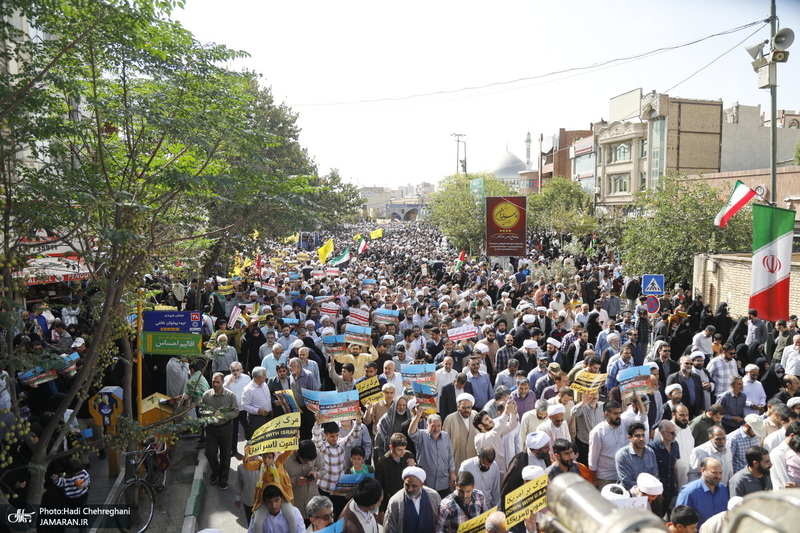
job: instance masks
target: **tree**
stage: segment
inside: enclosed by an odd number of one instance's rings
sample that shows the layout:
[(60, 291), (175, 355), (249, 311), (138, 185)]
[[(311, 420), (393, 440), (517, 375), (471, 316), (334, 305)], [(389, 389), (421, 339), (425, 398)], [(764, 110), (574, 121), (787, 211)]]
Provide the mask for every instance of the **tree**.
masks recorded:
[[(33, 130), (38, 120), (52, 123), (46, 134), (29, 143), (28, 158), (22, 161), (6, 149), (4, 164), (9, 166), (5, 208), (15, 215), (4, 229), (6, 241), (45, 228), (70, 228), (79, 222), (82, 236), (96, 242), (82, 251), (95, 276), (92, 287), (95, 320), (84, 365), (71, 382), (63, 400), (50, 418), (42, 421), (42, 437), (33, 447), (29, 504), (41, 502), (46, 464), (66, 454), (58, 449), (68, 430), (60, 419), (70, 405), (76, 411), (87, 398), (89, 386), (99, 376), (117, 350), (118, 341), (128, 362), (126, 396), (130, 398), (130, 330), (125, 319), (140, 277), (151, 269), (150, 258), (189, 240), (212, 236), (218, 229), (207, 229), (208, 210), (198, 209), (238, 177), (231, 162), (248, 153), (249, 147), (269, 143), (269, 134), (254, 122), (250, 107), (249, 76), (232, 72), (220, 66), (242, 55), (222, 46), (201, 44), (176, 23), (165, 19), (174, 2), (164, 0), (121, 2), (93, 0), (49, 2), (52, 11), (30, 14), (38, 28), (58, 38), (37, 49), (42, 55), (35, 60), (47, 66), (3, 77), (3, 105), (16, 107), (8, 116), (20, 115), (16, 131)], [(5, 350), (0, 365), (12, 375), (26, 365), (46, 362)], [(142, 437), (145, 431), (133, 424), (125, 424), (123, 435), (130, 443)], [(16, 41), (5, 50), (26, 50), (26, 35), (15, 34)], [(3, 309), (5, 316), (13, 316), (14, 310)], [(148, 433), (162, 430), (148, 427)]]
[(485, 173), (478, 174), (458, 174), (445, 177), (440, 182), (435, 193), (431, 196), (430, 211), (430, 221), (439, 228), (455, 248), (465, 249), (471, 254), (479, 253), (484, 247), (486, 229), (483, 203), (470, 194), (470, 179), (484, 178), (484, 188), (486, 196), (516, 195), (515, 191), (491, 174)]
[(627, 275), (638, 276), (647, 273), (664, 274), (669, 281), (692, 280), (694, 255), (700, 253), (750, 252), (752, 239), (752, 213), (749, 207), (744, 208), (733, 217), (725, 229), (714, 226), (714, 218), (725, 203), (730, 192), (710, 187), (701, 180), (695, 181), (687, 180), (685, 175), (669, 175), (661, 180), (658, 188), (646, 190), (638, 194), (623, 222), (622, 253)]
[(800, 165), (800, 140), (798, 140), (798, 141), (795, 148), (794, 156), (794, 160), (796, 165)]
[(581, 187), (579, 183), (563, 177), (557, 177), (546, 182), (538, 194), (532, 194), (528, 196), (528, 227), (537, 230), (551, 231), (560, 234), (584, 235), (594, 231), (597, 225), (597, 221), (593, 215), (592, 198)]

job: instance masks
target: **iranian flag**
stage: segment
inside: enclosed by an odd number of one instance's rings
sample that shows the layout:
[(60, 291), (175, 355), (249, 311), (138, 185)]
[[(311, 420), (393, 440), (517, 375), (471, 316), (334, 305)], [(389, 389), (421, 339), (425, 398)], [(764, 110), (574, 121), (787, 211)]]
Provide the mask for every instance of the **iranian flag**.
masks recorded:
[(330, 264), (335, 267), (346, 263), (350, 261), (351, 259), (350, 251), (350, 247), (348, 246), (341, 255), (332, 259)]
[(459, 271), (466, 261), (465, 249), (462, 249), (460, 253), (459, 257), (454, 266), (453, 271), (454, 273)]
[(789, 316), (789, 287), (792, 253), (792, 245), (795, 211), (759, 204), (753, 204), (753, 253), (750, 307), (757, 310), (759, 318), (770, 321), (785, 319)]
[(729, 219), (752, 199), (757, 193), (742, 182), (737, 180), (734, 188), (728, 200), (716, 217), (714, 221), (714, 225), (725, 228)]
[(367, 248), (367, 241), (363, 237), (358, 241), (357, 252), (359, 254), (361, 254), (365, 252)]

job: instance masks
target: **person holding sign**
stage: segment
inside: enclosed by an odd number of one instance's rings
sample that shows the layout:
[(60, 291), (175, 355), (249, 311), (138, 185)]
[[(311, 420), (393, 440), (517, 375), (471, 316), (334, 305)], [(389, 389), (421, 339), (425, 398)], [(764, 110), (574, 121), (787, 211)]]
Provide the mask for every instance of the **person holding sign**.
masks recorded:
[(507, 461), (505, 455), (505, 447), (503, 441), (503, 437), (511, 432), (517, 427), (519, 420), (517, 412), (517, 407), (515, 402), (507, 402), (506, 407), (502, 415), (493, 420), (485, 410), (480, 411), (473, 421), (474, 425), (479, 432), (474, 438), (475, 452), (485, 446), (492, 446), (496, 451), (496, 461), (501, 471), (505, 471), (507, 465)]
[(418, 465), (427, 473), (426, 486), (434, 489), (443, 497), (449, 494), (456, 481), (455, 466), (450, 438), (448, 434), (442, 431), (442, 420), (440, 416), (435, 414), (429, 416), (427, 422), (428, 429), (418, 429), (419, 423), (424, 413), (424, 406), (415, 406), (414, 416), (408, 430), (409, 435), (416, 447), (416, 456)]
[[(331, 494), (345, 469), (345, 459), (346, 448), (358, 439), (362, 431), (361, 412), (356, 416), (356, 423), (353, 429), (343, 441), (339, 441), (339, 425), (335, 422), (329, 422), (321, 425), (322, 417), (321, 413), (316, 413), (316, 421), (312, 429), (313, 441), (322, 457), (325, 467), (325, 472), (319, 479), (319, 493), (330, 498)], [(335, 513), (338, 517), (346, 502), (338, 495), (331, 498), (334, 503)]]
[(488, 511), (489, 507), (486, 496), (479, 490), (475, 489), (475, 481), (473, 475), (466, 471), (460, 471), (456, 481), (456, 491), (444, 498), (440, 505), (436, 533), (457, 533), (459, 525)]

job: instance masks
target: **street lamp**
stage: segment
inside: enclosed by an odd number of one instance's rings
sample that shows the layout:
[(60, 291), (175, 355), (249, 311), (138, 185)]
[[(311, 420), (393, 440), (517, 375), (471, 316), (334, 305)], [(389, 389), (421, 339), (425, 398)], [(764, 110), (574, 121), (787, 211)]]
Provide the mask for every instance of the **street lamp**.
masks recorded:
[[(745, 48), (753, 59), (752, 66), (758, 74), (758, 88), (769, 88), (771, 98), (770, 145), (770, 201), (774, 206), (777, 202), (777, 180), (776, 176), (777, 158), (777, 63), (787, 62), (789, 53), (785, 50), (793, 43), (794, 33), (789, 27), (777, 31), (776, 0), (771, 0), (771, 13), (769, 18), (771, 30), (771, 39)], [(764, 53), (764, 47), (767, 43), (771, 45), (770, 53), (765, 57)]]

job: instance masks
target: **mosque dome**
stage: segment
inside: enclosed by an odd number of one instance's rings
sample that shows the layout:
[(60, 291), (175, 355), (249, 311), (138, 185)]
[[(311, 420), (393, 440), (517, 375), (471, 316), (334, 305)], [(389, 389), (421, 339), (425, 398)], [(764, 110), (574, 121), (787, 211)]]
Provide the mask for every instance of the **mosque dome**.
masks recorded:
[(519, 172), (528, 170), (527, 169), (526, 163), (509, 151), (506, 152), (498, 165), (493, 172), (498, 179), (515, 180), (519, 178)]

